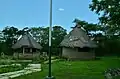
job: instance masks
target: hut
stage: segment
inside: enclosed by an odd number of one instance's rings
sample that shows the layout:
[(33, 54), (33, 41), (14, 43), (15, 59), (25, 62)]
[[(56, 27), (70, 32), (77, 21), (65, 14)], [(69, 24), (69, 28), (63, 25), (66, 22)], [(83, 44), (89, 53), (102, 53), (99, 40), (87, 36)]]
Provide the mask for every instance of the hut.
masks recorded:
[(87, 59), (91, 59), (95, 58), (94, 48), (98, 47), (97, 46), (94, 41), (90, 40), (90, 39), (86, 32), (80, 25), (75, 25), (77, 26), (73, 27), (72, 31), (70, 31), (70, 33), (65, 36), (64, 39), (60, 44), (60, 45), (62, 48), (62, 56), (66, 57), (73, 60), (76, 59), (82, 59), (80, 60), (84, 59), (82, 60)]
[(29, 55), (29, 56), (33, 55), (38, 54), (37, 52), (41, 50), (39, 49), (42, 49), (41, 45), (38, 43), (36, 41), (32, 36), (30, 33), (25, 33), (25, 34), (19, 37), (17, 41), (12, 47), (15, 51), (17, 53), (14, 53), (14, 54), (18, 53), (17, 54), (21, 55), (26, 56), (24, 55)]

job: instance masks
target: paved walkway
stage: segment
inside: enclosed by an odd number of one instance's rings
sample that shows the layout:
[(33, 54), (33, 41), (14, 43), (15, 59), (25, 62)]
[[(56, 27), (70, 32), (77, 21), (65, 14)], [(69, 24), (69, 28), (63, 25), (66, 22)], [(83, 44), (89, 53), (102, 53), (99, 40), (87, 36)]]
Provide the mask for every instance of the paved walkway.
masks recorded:
[(24, 69), (19, 71), (11, 72), (0, 74), (0, 79), (5, 79), (14, 78), (22, 75), (29, 74), (35, 72), (41, 71), (41, 64), (29, 64), (28, 67), (24, 68)]

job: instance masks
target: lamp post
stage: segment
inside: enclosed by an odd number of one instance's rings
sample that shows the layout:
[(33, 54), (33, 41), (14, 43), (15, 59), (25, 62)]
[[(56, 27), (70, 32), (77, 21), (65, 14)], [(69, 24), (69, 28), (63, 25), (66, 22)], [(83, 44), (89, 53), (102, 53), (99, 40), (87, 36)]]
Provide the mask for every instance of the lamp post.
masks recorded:
[(47, 77), (45, 78), (48, 79), (54, 79), (56, 78), (52, 76), (51, 71), (51, 38), (52, 34), (51, 36), (52, 26), (52, 0), (50, 0), (50, 15), (49, 24), (50, 22), (49, 31), (49, 72)]

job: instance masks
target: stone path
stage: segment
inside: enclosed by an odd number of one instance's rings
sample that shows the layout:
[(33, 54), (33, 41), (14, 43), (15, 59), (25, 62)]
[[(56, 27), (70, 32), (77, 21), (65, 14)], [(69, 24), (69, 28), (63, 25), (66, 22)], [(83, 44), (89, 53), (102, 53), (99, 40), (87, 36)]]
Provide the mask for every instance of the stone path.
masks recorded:
[[(59, 59), (54, 59), (56, 60), (51, 60), (51, 64), (52, 63), (56, 61), (59, 61)], [(44, 64), (48, 64), (49, 63), (49, 59), (48, 61), (45, 61)]]
[(13, 65), (20, 66), (22, 65), (20, 64), (12, 64), (10, 65), (0, 65), (0, 68), (10, 66), (15, 66)]
[(17, 77), (23, 75), (29, 74), (35, 72), (41, 71), (41, 64), (29, 64), (28, 67), (24, 68), (24, 69), (19, 71), (11, 72), (0, 74), (0, 79), (9, 79)]

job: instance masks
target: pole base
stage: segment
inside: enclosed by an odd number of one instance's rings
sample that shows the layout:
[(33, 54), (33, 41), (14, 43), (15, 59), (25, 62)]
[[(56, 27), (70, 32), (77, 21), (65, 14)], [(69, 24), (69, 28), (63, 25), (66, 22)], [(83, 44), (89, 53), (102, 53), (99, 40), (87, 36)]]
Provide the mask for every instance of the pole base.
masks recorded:
[(55, 77), (54, 76), (50, 77), (47, 76), (45, 79), (55, 79)]

